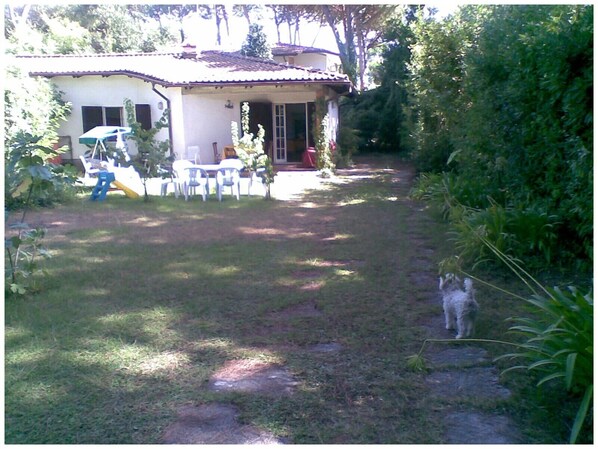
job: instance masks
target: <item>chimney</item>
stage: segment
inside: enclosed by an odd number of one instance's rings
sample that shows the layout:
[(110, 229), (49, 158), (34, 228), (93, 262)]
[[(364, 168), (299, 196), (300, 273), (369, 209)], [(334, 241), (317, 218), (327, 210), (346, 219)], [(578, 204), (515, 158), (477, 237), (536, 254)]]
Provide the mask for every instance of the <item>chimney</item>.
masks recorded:
[(197, 50), (196, 46), (188, 42), (183, 44), (181, 57), (184, 59), (196, 59), (197, 57)]

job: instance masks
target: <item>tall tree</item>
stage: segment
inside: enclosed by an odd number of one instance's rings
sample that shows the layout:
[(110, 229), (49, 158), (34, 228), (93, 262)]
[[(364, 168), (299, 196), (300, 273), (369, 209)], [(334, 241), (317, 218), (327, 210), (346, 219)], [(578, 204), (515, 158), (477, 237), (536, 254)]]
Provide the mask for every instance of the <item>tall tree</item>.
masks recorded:
[(305, 15), (314, 18), (318, 18), (322, 23), (326, 23), (333, 32), (339, 52), (343, 69), (355, 86), (362, 91), (366, 88), (365, 76), (368, 68), (368, 56), (371, 50), (381, 43), (386, 21), (394, 16), (398, 6), (394, 5), (369, 5), (340, 4), (336, 5), (319, 5), (306, 7)]
[(157, 21), (155, 12), (140, 5), (82, 5), (37, 6), (19, 9), (10, 6), (5, 9), (7, 24), (6, 33), (8, 40), (19, 47), (20, 51), (56, 53), (101, 52), (154, 51), (161, 46), (171, 45), (174, 41), (174, 35)]
[(243, 5), (233, 5), (233, 11), (234, 15), (245, 18), (248, 26), (252, 23), (251, 17), (253, 16), (259, 19), (261, 19), (263, 8), (261, 5), (242, 4)]
[(241, 49), (241, 53), (246, 56), (255, 57), (266, 59), (271, 59), (272, 55), (270, 45), (268, 44), (267, 37), (263, 30), (263, 26), (259, 24), (251, 24), (249, 27), (249, 31), (246, 40), (243, 44)]
[(184, 18), (193, 13), (199, 14), (203, 18), (204, 18), (206, 6), (202, 5), (167, 4), (151, 4), (147, 5), (137, 5), (136, 7), (143, 11), (145, 15), (149, 16), (158, 21), (161, 29), (166, 27), (164, 22), (167, 22), (171, 19), (178, 23), (178, 27), (180, 38), (180, 42), (184, 42), (186, 38), (184, 31), (183, 24)]
[(300, 24), (302, 18), (311, 18), (313, 15), (308, 6), (302, 5), (266, 5), (272, 11), (277, 31), (278, 42), (284, 42), (281, 36), (281, 32), (280, 28), (283, 24), (287, 24), (288, 32), (288, 42), (296, 45), (300, 45)]

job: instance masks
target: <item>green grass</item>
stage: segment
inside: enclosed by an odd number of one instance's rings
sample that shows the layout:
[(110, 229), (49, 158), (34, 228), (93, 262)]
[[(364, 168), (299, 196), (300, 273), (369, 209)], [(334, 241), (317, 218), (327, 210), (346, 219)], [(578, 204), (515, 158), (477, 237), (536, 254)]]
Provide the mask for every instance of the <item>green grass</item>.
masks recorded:
[[(444, 227), (420, 211), (414, 223), (404, 196), (393, 189), (389, 175), (381, 174), (376, 179), (353, 182), (311, 193), (306, 200), (319, 207), (243, 197), (242, 201), (208, 202), (155, 198), (149, 203), (111, 196), (103, 203), (77, 202), (56, 210), (65, 217), (93, 211), (103, 217), (94, 228), (72, 229), (62, 236), (60, 228), (52, 228), (47, 243), (53, 253), (43, 291), (30, 297), (7, 299), (5, 309), (5, 443), (147, 444), (159, 442), (163, 429), (175, 420), (177, 406), (219, 401), (235, 403), (240, 409), (242, 421), (265, 428), (296, 443), (443, 443), (437, 405), (426, 396), (421, 374), (407, 370), (406, 357), (417, 352), (425, 335), (416, 320), (442, 312), (439, 304), (429, 303), (430, 289), (414, 288), (409, 278), (420, 249), (405, 236), (412, 227), (431, 239), (428, 245), (436, 248), (431, 267), (450, 253)], [(209, 377), (227, 361), (240, 358), (260, 358), (286, 365), (301, 383), (293, 396), (273, 399), (257, 395), (209, 392), (206, 386)], [(500, 304), (501, 298), (484, 299), (481, 328), (497, 335), (509, 326), (500, 322), (511, 312), (514, 304)], [(551, 441), (544, 422), (536, 422), (524, 405), (513, 403), (487, 404), (488, 409), (507, 407), (518, 415), (532, 441)], [(281, 330), (272, 314), (305, 303), (315, 303), (321, 316), (289, 318)], [(324, 357), (308, 352), (309, 345), (334, 341), (342, 344), (343, 351)], [(527, 388), (524, 377), (516, 388)]]

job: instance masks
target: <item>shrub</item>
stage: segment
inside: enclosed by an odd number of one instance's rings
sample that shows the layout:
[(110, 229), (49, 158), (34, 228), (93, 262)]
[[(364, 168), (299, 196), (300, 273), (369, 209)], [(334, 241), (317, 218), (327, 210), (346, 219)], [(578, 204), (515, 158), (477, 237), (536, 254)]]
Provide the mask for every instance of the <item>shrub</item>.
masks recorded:
[(276, 174), (270, 159), (264, 151), (264, 143), (265, 131), (262, 125), (258, 123), (258, 131), (256, 136), (249, 132), (249, 114), (250, 108), (249, 103), (243, 102), (241, 106), (242, 137), (239, 137), (238, 123), (234, 121), (231, 122), (231, 134), (234, 147), (239, 158), (243, 163), (244, 167), (250, 172), (250, 176), (254, 173), (259, 173), (266, 190), (265, 199), (271, 199), (271, 184), (274, 183)]
[(593, 396), (593, 296), (591, 291), (583, 295), (576, 287), (571, 286), (566, 290), (545, 287), (535, 279), (511, 258), (502, 253), (488, 241), (484, 241), (485, 245), (517, 275), (533, 292), (532, 297), (524, 298), (533, 313), (532, 317), (514, 317), (510, 319), (516, 323), (509, 331), (522, 335), (525, 341), (517, 345), (517, 351), (505, 354), (497, 359), (521, 360), (522, 363), (506, 369), (503, 373), (518, 369), (525, 369), (541, 376), (537, 384), (539, 386), (549, 382), (559, 381), (568, 394), (579, 400), (579, 407), (573, 422), (569, 443), (575, 443), (584, 424)]

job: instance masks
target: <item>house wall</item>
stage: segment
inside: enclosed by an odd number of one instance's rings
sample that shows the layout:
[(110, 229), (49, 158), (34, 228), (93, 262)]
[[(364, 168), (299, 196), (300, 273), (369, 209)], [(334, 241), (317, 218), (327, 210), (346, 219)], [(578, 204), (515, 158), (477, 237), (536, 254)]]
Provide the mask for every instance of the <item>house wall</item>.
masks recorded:
[[(213, 157), (212, 142), (217, 142), (219, 151), (222, 152), (223, 146), (232, 144), (231, 127), (231, 121), (236, 121), (240, 131), (240, 105), (242, 101), (280, 103), (303, 103), (316, 101), (317, 88), (303, 85), (297, 86), (290, 85), (279, 87), (271, 86), (247, 88), (225, 88), (221, 89), (207, 88), (196, 88), (183, 91), (183, 112), (185, 132), (184, 146), (182, 140), (175, 140), (175, 151), (182, 157), (192, 157), (187, 151), (187, 146), (198, 146), (200, 150), (200, 155), (202, 163), (212, 163)], [(338, 120), (338, 113), (330, 113), (331, 123), (336, 131)], [(233, 105), (232, 110), (224, 107), (229, 99)], [(336, 105), (336, 95), (331, 102)]]
[(329, 132), (328, 139), (336, 141), (340, 124), (339, 106), (337, 101), (333, 100), (328, 102), (329, 127)]
[[(240, 130), (240, 105), (242, 101), (278, 103), (287, 104), (313, 102), (316, 98), (319, 86), (296, 84), (279, 86), (214, 88), (215, 87), (189, 88), (167, 88), (156, 85), (156, 89), (170, 100), (172, 145), (179, 158), (193, 158), (195, 154), (189, 154), (188, 146), (199, 146), (201, 163), (210, 163), (214, 160), (212, 142), (216, 142), (221, 153), (224, 146), (232, 144), (231, 121), (237, 121)], [(152, 90), (152, 85), (137, 79), (124, 76), (84, 76), (79, 78), (67, 77), (54, 77), (53, 81), (59, 90), (63, 92), (63, 99), (72, 104), (72, 113), (67, 122), (60, 125), (59, 136), (70, 136), (73, 148), (73, 158), (76, 160), (88, 150), (87, 146), (78, 143), (78, 137), (84, 133), (81, 106), (124, 107), (124, 99), (129, 98), (135, 103), (150, 104), (153, 123), (157, 121), (163, 111), (157, 107), (160, 102), (167, 108), (166, 101)], [(323, 94), (330, 100), (329, 109), (332, 133), (336, 132), (338, 121), (338, 109), (335, 92), (325, 89)], [(157, 140), (169, 140), (169, 129), (163, 129), (157, 135)], [(129, 141), (129, 150), (132, 155), (136, 153), (134, 145)], [(224, 107), (228, 100), (233, 104), (233, 109)]]
[[(73, 150), (73, 158), (78, 159), (89, 147), (78, 143), (79, 136), (83, 134), (82, 106), (123, 107), (123, 125), (127, 126), (124, 105), (125, 98), (131, 99), (133, 103), (150, 105), (152, 122), (158, 121), (163, 111), (157, 108), (160, 101), (166, 109), (166, 102), (152, 90), (152, 85), (137, 79), (121, 76), (85, 76), (80, 78), (68, 77), (54, 77), (52, 81), (62, 93), (62, 98), (72, 104), (72, 112), (67, 121), (60, 126), (59, 136), (70, 136)], [(156, 136), (156, 140), (167, 140), (169, 137), (167, 129), (163, 129)], [(167, 92), (167, 89), (158, 87), (157, 89), (167, 96), (176, 96), (174, 92)], [(136, 148), (129, 140), (129, 153), (136, 154)]]
[(293, 56), (277, 56), (273, 57), (274, 60), (281, 63), (288, 63), (291, 65), (306, 67), (311, 67), (320, 70), (334, 72), (338, 72), (340, 67), (340, 58), (337, 56), (329, 54), (309, 53), (303, 53)]

